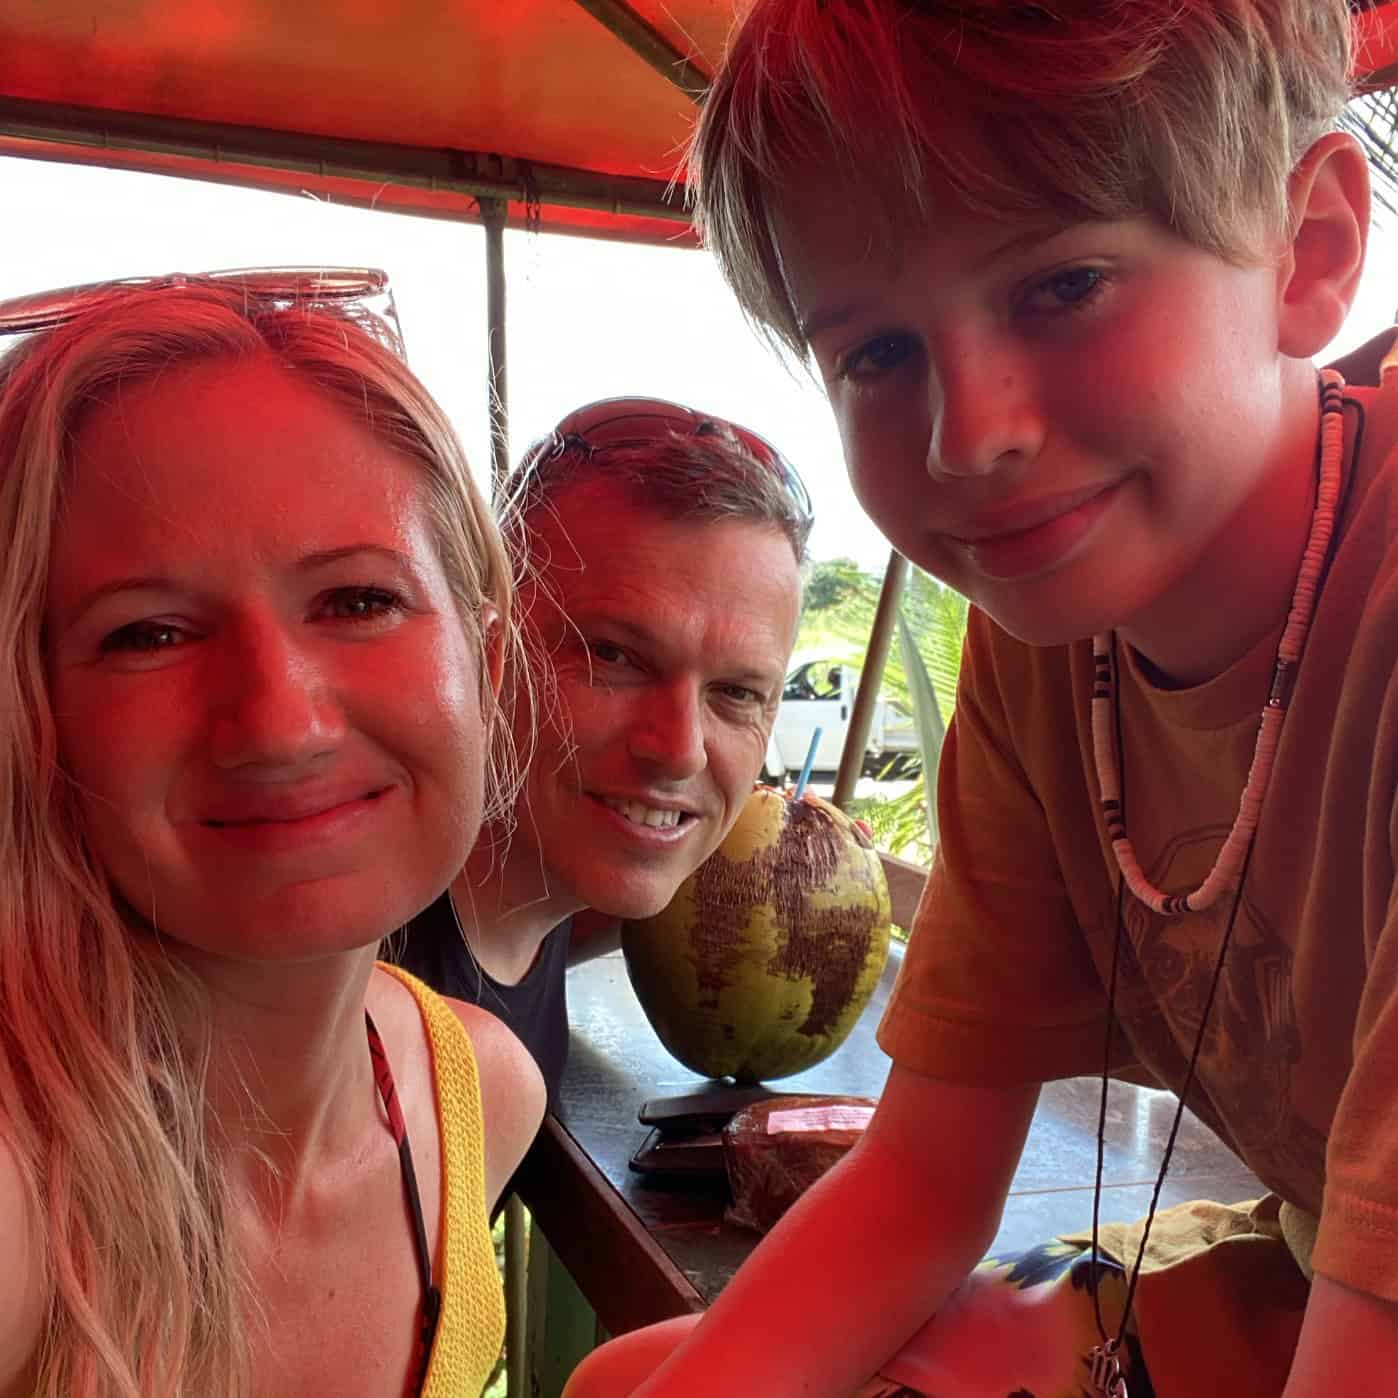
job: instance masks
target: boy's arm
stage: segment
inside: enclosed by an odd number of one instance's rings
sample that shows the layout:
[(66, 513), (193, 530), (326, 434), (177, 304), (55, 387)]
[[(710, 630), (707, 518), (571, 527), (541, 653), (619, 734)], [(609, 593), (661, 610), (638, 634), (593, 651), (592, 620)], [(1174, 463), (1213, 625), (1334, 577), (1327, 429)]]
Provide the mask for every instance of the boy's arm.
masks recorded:
[(705, 1398), (720, 1389), (736, 1398), (780, 1393), (798, 1398), (846, 1398), (921, 1327), (992, 1243), (1038, 1096), (1038, 1086), (972, 1087), (922, 1076), (894, 1064), (874, 1118), (859, 1145), (807, 1193), (753, 1253), (685, 1344), (635, 1393), (652, 1398)]
[(1398, 1370), (1398, 1304), (1373, 1297), (1316, 1273), (1311, 1290), (1297, 1348), (1283, 1398), (1325, 1398), (1342, 1393), (1380, 1394), (1391, 1390)]

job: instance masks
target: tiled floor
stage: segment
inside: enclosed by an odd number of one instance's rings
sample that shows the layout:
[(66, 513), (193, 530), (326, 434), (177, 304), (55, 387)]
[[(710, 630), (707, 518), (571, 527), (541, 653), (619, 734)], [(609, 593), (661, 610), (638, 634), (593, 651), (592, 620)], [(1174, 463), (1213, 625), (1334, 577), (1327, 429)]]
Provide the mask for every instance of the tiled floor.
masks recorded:
[[(1092, 1079), (1074, 1079), (1045, 1086), (992, 1253), (1028, 1247), (1056, 1234), (1088, 1228), (1091, 1221), (1100, 1085)], [(1127, 1221), (1145, 1216), (1177, 1103), (1172, 1094), (1113, 1083), (1109, 1100), (1103, 1180), (1102, 1221)], [(1161, 1197), (1162, 1207), (1200, 1197), (1230, 1203), (1256, 1197), (1264, 1190), (1235, 1156), (1192, 1114), (1186, 1113)]]

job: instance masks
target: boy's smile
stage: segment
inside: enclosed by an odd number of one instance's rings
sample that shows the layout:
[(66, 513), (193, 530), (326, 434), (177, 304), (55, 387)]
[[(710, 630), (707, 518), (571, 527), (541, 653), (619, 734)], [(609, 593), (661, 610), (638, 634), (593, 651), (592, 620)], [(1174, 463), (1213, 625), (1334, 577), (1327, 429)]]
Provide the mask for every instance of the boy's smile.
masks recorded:
[(1116, 485), (1093, 485), (1044, 497), (974, 517), (955, 537), (978, 569), (989, 578), (1008, 580), (1040, 573), (1060, 562), (1083, 539), (1116, 495)]
[[(1281, 617), (1309, 519), (1316, 407), (1313, 368), (1277, 350), (1282, 277), (1275, 265), (1229, 263), (1144, 220), (1064, 225), (1024, 216), (987, 217), (933, 196), (933, 225), (893, 250), (869, 234), (867, 205), (809, 187), (787, 190), (776, 225), (785, 276), (831, 398), (855, 491), (872, 518), (906, 556), (970, 597), (1012, 633), (1034, 644), (1059, 643), (1118, 626), (1144, 652), (1166, 664), (1175, 638), (1213, 624), (1240, 634), (1216, 638), (1225, 650), (1246, 646)], [(1235, 584), (1260, 592), (1265, 619), (1220, 614), (1218, 592)], [(1247, 529), (1230, 527), (1247, 510)]]

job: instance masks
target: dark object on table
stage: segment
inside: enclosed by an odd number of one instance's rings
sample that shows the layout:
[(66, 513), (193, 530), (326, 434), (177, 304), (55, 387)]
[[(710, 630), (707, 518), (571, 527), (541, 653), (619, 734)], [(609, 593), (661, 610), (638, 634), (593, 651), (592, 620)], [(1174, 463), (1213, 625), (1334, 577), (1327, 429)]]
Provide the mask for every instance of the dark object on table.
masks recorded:
[(724, 1155), (733, 1202), (724, 1217), (732, 1224), (762, 1232), (771, 1228), (791, 1204), (858, 1141), (873, 1114), (875, 1099), (864, 1097), (830, 1096), (778, 1096), (737, 1112), (723, 1133)]
[(641, 1146), (630, 1159), (629, 1168), (642, 1174), (722, 1176), (725, 1170), (723, 1139), (718, 1131), (672, 1134), (656, 1129), (649, 1132)]
[(719, 1081), (688, 1094), (647, 1100), (640, 1108), (637, 1119), (644, 1125), (658, 1127), (666, 1134), (703, 1131), (720, 1132), (737, 1111), (777, 1095), (774, 1091), (761, 1085), (733, 1086)]
[(690, 1094), (650, 1099), (643, 1103), (637, 1115), (641, 1124), (654, 1127), (628, 1163), (630, 1169), (643, 1174), (724, 1176), (725, 1168), (722, 1132), (736, 1112), (777, 1095), (761, 1085), (736, 1086), (716, 1081)]

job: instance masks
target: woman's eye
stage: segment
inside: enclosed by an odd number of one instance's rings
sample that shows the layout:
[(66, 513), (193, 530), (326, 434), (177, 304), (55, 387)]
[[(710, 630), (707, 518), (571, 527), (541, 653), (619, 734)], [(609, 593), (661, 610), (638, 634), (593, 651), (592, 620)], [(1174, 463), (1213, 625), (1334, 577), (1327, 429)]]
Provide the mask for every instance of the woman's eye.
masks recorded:
[(1081, 266), (1062, 269), (1032, 286), (1024, 298), (1024, 309), (1052, 314), (1082, 309), (1093, 302), (1106, 284), (1106, 274), (1100, 267)]
[(838, 365), (839, 377), (855, 381), (876, 377), (890, 372), (900, 366), (914, 352), (914, 342), (910, 336), (894, 334), (876, 336), (859, 346), (843, 358)]
[(184, 637), (179, 628), (169, 623), (154, 621), (140, 621), (128, 624), (110, 633), (101, 640), (100, 649), (104, 654), (117, 653), (148, 653), (172, 648), (182, 643)]
[(384, 589), (369, 587), (355, 587), (335, 590), (327, 600), (326, 610), (334, 617), (351, 621), (374, 620), (401, 612), (404, 608), (403, 600), (395, 593)]
[(593, 641), (590, 647), (591, 653), (594, 659), (608, 665), (622, 665), (628, 663), (628, 657), (622, 647), (606, 641)]

